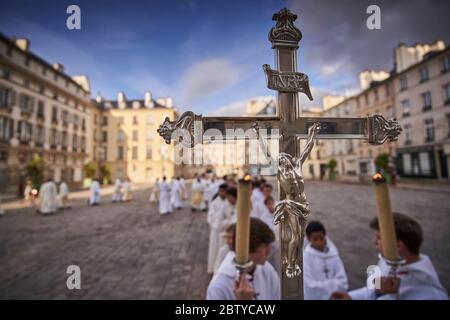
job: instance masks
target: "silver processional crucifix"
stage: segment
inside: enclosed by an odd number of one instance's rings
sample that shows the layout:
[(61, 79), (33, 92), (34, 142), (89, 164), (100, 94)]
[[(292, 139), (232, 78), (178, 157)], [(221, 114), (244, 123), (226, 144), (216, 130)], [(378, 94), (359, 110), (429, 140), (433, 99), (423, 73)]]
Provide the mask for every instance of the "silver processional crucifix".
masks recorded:
[[(174, 121), (170, 121), (167, 117), (158, 130), (167, 143), (175, 139), (189, 147), (202, 143), (205, 138), (242, 139), (249, 139), (248, 132), (256, 132), (266, 151), (261, 132), (273, 136), (274, 131), (278, 133), (279, 147), (277, 160), (280, 201), (274, 214), (274, 223), (280, 224), (281, 258), (281, 268), (280, 272), (282, 299), (303, 299), (303, 249), (304, 229), (310, 210), (304, 191), (304, 183), (302, 171), (302, 165), (313, 148), (314, 139), (363, 139), (374, 145), (381, 144), (388, 140), (395, 141), (402, 130), (395, 119), (389, 120), (378, 114), (363, 118), (308, 118), (300, 117), (299, 92), (306, 94), (311, 101), (312, 99), (307, 75), (297, 72), (296, 52), (302, 35), (293, 23), (298, 17), (287, 9), (282, 9), (271, 18), (277, 23), (269, 32), (269, 39), (275, 52), (275, 60), (276, 70), (272, 70), (268, 64), (263, 66), (268, 88), (278, 91), (277, 98), (277, 116), (241, 117), (203, 117), (187, 111)], [(299, 139), (308, 139), (305, 148), (301, 153)]]

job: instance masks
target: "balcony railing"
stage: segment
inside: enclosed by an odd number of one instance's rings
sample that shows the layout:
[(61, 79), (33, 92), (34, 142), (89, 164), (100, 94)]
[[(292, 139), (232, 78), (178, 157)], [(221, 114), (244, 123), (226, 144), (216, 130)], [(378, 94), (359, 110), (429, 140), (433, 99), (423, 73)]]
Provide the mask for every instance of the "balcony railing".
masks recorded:
[(427, 112), (432, 110), (432, 106), (430, 105), (425, 105), (427, 106), (423, 106), (422, 110), (424, 111), (422, 112)]

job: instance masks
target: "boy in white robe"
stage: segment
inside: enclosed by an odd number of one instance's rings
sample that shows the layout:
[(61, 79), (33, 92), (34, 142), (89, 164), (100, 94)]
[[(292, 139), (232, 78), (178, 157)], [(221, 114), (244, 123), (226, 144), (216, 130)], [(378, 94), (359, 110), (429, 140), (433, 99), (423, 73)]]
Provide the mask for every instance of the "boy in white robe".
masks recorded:
[(70, 208), (69, 199), (68, 201), (69, 193), (69, 189), (67, 184), (63, 179), (59, 186), (59, 207), (64, 209), (65, 208)]
[(50, 179), (49, 178), (46, 182), (41, 185), (39, 193), (40, 207), (41, 208), (37, 211), (40, 213), (45, 215), (47, 214), (51, 214), (55, 212), (56, 212), (58, 204), (57, 201), (57, 188), (54, 182)]
[[(275, 239), (273, 232), (268, 226), (259, 219), (251, 218), (250, 224), (249, 258), (253, 263), (253, 267), (249, 270), (248, 274), (242, 274), (241, 278), (237, 281), (236, 276), (236, 268), (233, 262), (235, 255), (234, 251), (229, 252), (220, 266), (217, 272), (213, 277), (207, 289), (207, 300), (280, 300), (280, 280), (278, 274), (270, 263), (266, 263), (267, 258), (270, 254), (271, 248), (271, 244)], [(233, 239), (233, 248), (235, 241)]]
[[(430, 259), (425, 255), (420, 253), (420, 249), (423, 239), (423, 233), (419, 223), (410, 217), (399, 213), (393, 213), (399, 255), (406, 260), (405, 264), (400, 266), (397, 270), (397, 279), (389, 275), (390, 268), (381, 255), (378, 264), (381, 272), (380, 289), (373, 289), (365, 287), (348, 292), (349, 293), (339, 291), (332, 294), (332, 299), (355, 300), (393, 300), (398, 298), (400, 300), (448, 300), (448, 294), (445, 288), (441, 284), (435, 269)], [(378, 219), (374, 218), (370, 224), (371, 228), (375, 231), (374, 240), (374, 245), (380, 254), (382, 251), (382, 245), (379, 230)]]
[(164, 176), (162, 181), (159, 186), (160, 191), (159, 212), (162, 215), (168, 214), (172, 212), (171, 199), (171, 187), (169, 183), (167, 182), (167, 178)]
[(130, 178), (125, 178), (124, 183), (123, 181), (122, 186), (123, 192), (121, 200), (122, 202), (126, 202), (131, 201), (132, 197), (132, 194), (131, 183), (129, 179)]
[(159, 178), (157, 178), (154, 184), (149, 198), (149, 202), (153, 203), (157, 203), (159, 200)]
[(266, 183), (262, 188), (261, 195), (262, 193), (262, 198), (257, 192), (257, 196), (255, 196), (252, 202), (252, 207), (251, 216), (254, 217), (262, 219), (263, 214), (268, 212), (265, 204), (265, 200), (269, 197), (271, 197), (271, 196), (273, 189), (272, 185)]
[(261, 182), (259, 180), (255, 180), (252, 184), (252, 194), (251, 196), (252, 208), (256, 208), (252, 211), (251, 215), (258, 218), (258, 213), (256, 209), (264, 201), (264, 196), (262, 192)]
[(208, 178), (207, 179), (206, 174), (203, 174), (201, 178), (201, 183), (203, 188), (202, 199), (200, 206), (201, 211), (206, 212), (208, 209), (209, 204), (208, 203), (209, 195), (207, 192), (210, 182)]
[(118, 202), (122, 200), (122, 192), (121, 194), (122, 183), (119, 177), (115, 181), (114, 190), (112, 196), (112, 202)]
[(226, 229), (224, 235), (223, 233), (223, 237), (225, 244), (220, 248), (215, 261), (214, 266), (214, 274), (216, 274), (220, 266), (224, 260), (228, 253), (232, 251), (232, 247), (235, 229), (235, 224), (230, 224)]
[(219, 249), (223, 246), (224, 242), (222, 235), (226, 228), (228, 223), (228, 220), (226, 216), (226, 212), (227, 200), (226, 195), (227, 185), (226, 184), (219, 186), (218, 196), (212, 202), (208, 212), (207, 221), (210, 227), (209, 243), (208, 256), (208, 263), (207, 272), (211, 275), (214, 271), (214, 264), (216, 260)]
[(201, 209), (201, 203), (202, 201), (204, 188), (200, 178), (200, 177), (195, 176), (192, 184), (191, 203), (191, 211), (194, 212)]
[(338, 250), (334, 244), (326, 235), (325, 227), (319, 221), (310, 221), (306, 229), (306, 234), (308, 242), (304, 251), (303, 259), (304, 267), (304, 296), (305, 300), (329, 300), (332, 293), (336, 291), (346, 291), (348, 288), (348, 279), (342, 261), (339, 256)]
[(89, 204), (92, 206), (99, 205), (101, 200), (100, 187), (100, 185), (97, 179), (94, 179), (91, 184), (90, 189), (90, 193)]
[(171, 199), (171, 203), (172, 207), (181, 210), (183, 207), (182, 192), (183, 192), (179, 177), (172, 179)]

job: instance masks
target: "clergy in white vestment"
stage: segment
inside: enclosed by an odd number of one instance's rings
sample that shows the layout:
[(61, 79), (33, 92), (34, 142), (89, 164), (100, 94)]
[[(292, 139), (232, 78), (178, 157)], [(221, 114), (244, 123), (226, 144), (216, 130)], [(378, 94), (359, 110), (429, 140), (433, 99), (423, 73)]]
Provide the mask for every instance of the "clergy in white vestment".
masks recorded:
[(122, 194), (121, 190), (122, 186), (122, 182), (121, 182), (120, 178), (116, 178), (114, 186), (114, 188), (112, 196), (112, 202), (117, 202), (122, 200)]
[(66, 208), (70, 207), (68, 198), (69, 196), (69, 189), (67, 183), (63, 180), (62, 180), (59, 186), (59, 192), (58, 196), (59, 198), (59, 207), (64, 208)]
[(210, 181), (205, 191), (206, 196), (206, 200), (209, 206), (211, 204), (214, 198), (218, 192), (219, 188), (218, 181), (215, 176), (213, 176)]
[(154, 184), (149, 198), (149, 202), (153, 203), (157, 203), (159, 200), (159, 178), (157, 178)]
[(210, 183), (210, 181), (206, 175), (207, 174), (202, 174), (201, 180), (202, 188), (203, 186), (202, 200), (200, 205), (200, 209), (203, 211), (207, 211), (209, 205), (208, 203), (209, 197), (209, 193), (207, 193)]
[(178, 177), (172, 179), (171, 192), (171, 203), (172, 207), (178, 209), (182, 209), (183, 207), (183, 202), (182, 197), (183, 191), (182, 186), (180, 182), (180, 178)]
[(200, 177), (194, 177), (194, 179), (192, 183), (191, 192), (191, 211), (194, 212), (197, 210), (200, 210), (204, 190), (202, 182)]
[(186, 186), (186, 184), (185, 180), (183, 176), (181, 176), (179, 180), (182, 191), (182, 200), (187, 200), (188, 198), (188, 194)]
[(171, 186), (168, 181), (167, 183), (167, 179), (164, 175), (162, 182), (159, 185), (160, 194), (159, 207), (159, 214), (164, 215), (172, 212), (171, 199)]
[(231, 225), (227, 227), (224, 234), (223, 233), (223, 237), (225, 244), (219, 249), (214, 265), (214, 274), (216, 274), (220, 266), (229, 252), (232, 251), (233, 241), (235, 229), (235, 224), (231, 224)]
[(49, 178), (46, 182), (41, 185), (39, 193), (40, 207), (39, 212), (42, 214), (51, 214), (55, 212), (56, 212), (58, 206), (57, 199), (57, 188), (55, 183), (50, 179)]
[(306, 229), (306, 235), (308, 239), (308, 243), (305, 248), (303, 257), (304, 285), (304, 300), (329, 300), (332, 293), (336, 291), (346, 291), (348, 288), (348, 279), (342, 261), (339, 256), (338, 250), (334, 244), (326, 235), (325, 227), (319, 221), (310, 221)]
[(100, 186), (100, 184), (98, 180), (96, 179), (94, 179), (91, 184), (90, 189), (90, 193), (89, 204), (92, 206), (99, 205), (101, 201)]
[[(377, 300), (394, 300), (398, 298), (400, 300), (448, 300), (448, 292), (441, 284), (437, 273), (431, 261), (427, 255), (420, 253), (420, 249), (423, 239), (423, 232), (418, 222), (410, 217), (399, 213), (393, 213), (394, 224), (397, 241), (398, 253), (407, 262), (397, 268), (397, 276), (400, 281), (393, 279), (389, 275), (390, 267), (381, 255), (378, 264), (379, 270), (381, 274), (381, 280), (379, 281), (381, 288), (377, 289), (367, 286), (346, 293), (341, 291), (333, 292), (332, 299)], [(378, 219), (374, 218), (370, 224), (371, 228), (375, 231), (374, 242), (378, 252), (382, 252), (382, 245), (379, 230)]]
[(270, 263), (265, 262), (271, 250), (271, 244), (275, 239), (273, 232), (270, 228), (259, 219), (251, 218), (250, 223), (250, 232), (249, 257), (253, 264), (248, 273), (241, 278), (239, 284), (236, 284), (236, 268), (233, 262), (235, 255), (234, 251), (229, 252), (220, 266), (217, 272), (213, 277), (208, 287), (206, 297), (209, 300), (239, 300), (243, 299), (266, 300), (280, 300), (280, 280), (278, 274)]
[(129, 179), (130, 178), (125, 178), (125, 179), (122, 183), (121, 187), (123, 191), (123, 192), (121, 200), (122, 201), (124, 202), (131, 201), (132, 197), (132, 192), (131, 183)]
[(226, 215), (226, 209), (228, 202), (226, 195), (227, 186), (228, 185), (224, 184), (219, 187), (218, 196), (212, 201), (208, 212), (207, 221), (210, 227), (209, 244), (208, 257), (207, 272), (211, 274), (214, 272), (214, 264), (219, 250), (224, 244), (223, 234), (229, 222)]

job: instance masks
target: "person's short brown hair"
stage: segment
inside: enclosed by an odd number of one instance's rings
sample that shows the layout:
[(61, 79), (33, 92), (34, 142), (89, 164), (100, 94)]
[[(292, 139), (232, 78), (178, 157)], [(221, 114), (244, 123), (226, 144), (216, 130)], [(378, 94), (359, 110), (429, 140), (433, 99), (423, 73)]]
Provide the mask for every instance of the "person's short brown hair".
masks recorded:
[(275, 201), (273, 197), (272, 196), (268, 196), (264, 201), (264, 204), (267, 205), (269, 203), (274, 203)]
[[(251, 217), (250, 220), (250, 231), (249, 252), (254, 253), (261, 245), (274, 243), (275, 239), (275, 235), (268, 225), (261, 220), (256, 218)], [(235, 251), (236, 232), (234, 232), (232, 246), (232, 250)]]
[[(421, 227), (417, 221), (410, 217), (406, 215), (399, 213), (393, 213), (394, 223), (397, 240), (402, 241), (410, 252), (417, 255), (420, 253), (420, 248), (422, 244), (423, 240), (423, 232)], [(379, 230), (379, 226), (378, 219), (376, 216), (370, 223), (370, 227), (375, 230)]]

